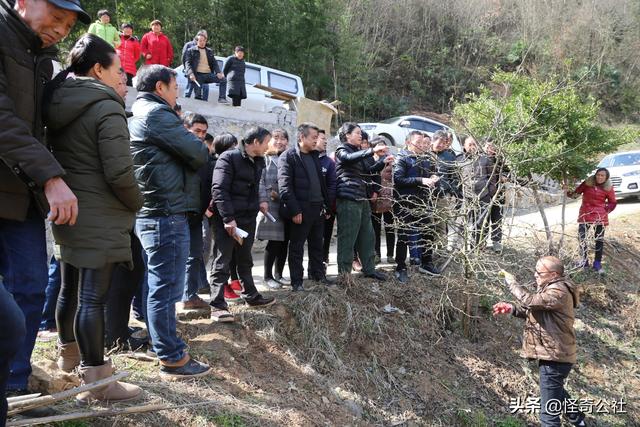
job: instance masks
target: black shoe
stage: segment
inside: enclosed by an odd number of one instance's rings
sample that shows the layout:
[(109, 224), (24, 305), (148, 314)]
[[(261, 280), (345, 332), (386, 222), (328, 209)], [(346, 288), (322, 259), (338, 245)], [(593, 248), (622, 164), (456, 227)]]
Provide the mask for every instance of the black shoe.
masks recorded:
[(399, 282), (404, 284), (408, 283), (409, 279), (408, 274), (406, 270), (399, 270), (401, 271), (396, 271), (394, 275)]
[(441, 276), (442, 271), (434, 266), (433, 264), (426, 264), (419, 267), (418, 271), (421, 273), (432, 276), (437, 277)]
[[(61, 413), (56, 410), (50, 407), (45, 406), (43, 407), (39, 407), (20, 412), (19, 414), (31, 418), (38, 418), (58, 415)], [(8, 390), (6, 393), (6, 398), (24, 396), (28, 395), (32, 393), (27, 390)]]
[(385, 281), (388, 279), (386, 274), (383, 273), (379, 271), (375, 271), (369, 274), (365, 274), (364, 277), (374, 279), (380, 281)]
[(191, 358), (185, 365), (178, 367), (161, 366), (160, 371), (161, 376), (177, 379), (200, 377), (208, 374), (211, 369), (208, 365)]
[(264, 297), (260, 294), (257, 294), (257, 295), (250, 299), (246, 299), (247, 304), (252, 307), (265, 307), (271, 305), (276, 302), (275, 298), (271, 297)]
[(292, 284), (292, 292), (302, 292), (306, 291), (306, 290), (303, 285), (304, 284)]

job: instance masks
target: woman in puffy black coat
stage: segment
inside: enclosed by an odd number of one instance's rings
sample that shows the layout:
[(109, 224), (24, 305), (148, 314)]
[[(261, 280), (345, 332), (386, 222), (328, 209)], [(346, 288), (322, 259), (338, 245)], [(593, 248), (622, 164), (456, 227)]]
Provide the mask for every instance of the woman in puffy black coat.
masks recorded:
[(246, 67), (244, 59), (245, 49), (241, 46), (236, 46), (234, 50), (234, 55), (228, 58), (224, 66), (223, 71), (228, 83), (228, 96), (233, 100), (233, 106), (241, 106), (242, 99), (246, 99), (247, 97), (245, 82), (245, 71)]

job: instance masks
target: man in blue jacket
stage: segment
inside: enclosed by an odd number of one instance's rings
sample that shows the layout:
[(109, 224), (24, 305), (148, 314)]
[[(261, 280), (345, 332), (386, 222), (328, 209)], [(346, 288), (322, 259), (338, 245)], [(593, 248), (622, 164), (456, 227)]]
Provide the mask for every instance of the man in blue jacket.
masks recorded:
[(441, 271), (433, 265), (433, 214), (435, 195), (440, 178), (436, 175), (437, 171), (435, 163), (428, 152), (429, 146), (421, 132), (413, 130), (409, 135), (407, 149), (399, 155), (393, 169), (394, 187), (397, 193), (396, 202), (394, 206), (394, 214), (398, 222), (398, 239), (396, 247), (396, 279), (405, 284), (408, 280), (406, 262), (407, 248), (412, 232), (419, 235), (418, 241), (422, 247), (420, 272), (428, 275), (439, 276)]
[(184, 290), (186, 261), (189, 253), (190, 236), (187, 215), (200, 213), (200, 182), (196, 171), (208, 161), (208, 149), (193, 133), (188, 131), (174, 109), (178, 93), (175, 70), (157, 64), (142, 67), (138, 75), (137, 88), (139, 95), (132, 107), (133, 116), (129, 124), (131, 146), (136, 178), (144, 197), (144, 204), (137, 216), (135, 231), (147, 255), (148, 278), (147, 323), (154, 350), (161, 363), (161, 376), (184, 378), (206, 375), (210, 370), (209, 366), (189, 357), (184, 341), (176, 334), (175, 304), (181, 299)]
[(293, 291), (303, 291), (303, 255), (305, 241), (308, 245), (309, 261), (308, 275), (310, 279), (326, 284), (334, 284), (326, 278), (323, 264), (322, 249), (325, 215), (329, 201), (326, 184), (322, 174), (316, 146), (319, 128), (311, 123), (303, 123), (298, 128), (298, 143), (284, 152), (279, 158), (278, 173), (278, 185), (281, 203), (280, 208), (282, 216), (291, 219), (289, 254), (288, 260)]

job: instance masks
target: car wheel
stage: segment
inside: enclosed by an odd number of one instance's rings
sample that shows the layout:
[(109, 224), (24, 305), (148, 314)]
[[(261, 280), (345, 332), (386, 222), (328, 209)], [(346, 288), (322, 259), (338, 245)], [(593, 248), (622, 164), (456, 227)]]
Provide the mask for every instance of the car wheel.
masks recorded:
[(387, 146), (395, 146), (395, 142), (393, 138), (390, 135), (386, 134), (380, 134), (379, 137), (382, 138)]

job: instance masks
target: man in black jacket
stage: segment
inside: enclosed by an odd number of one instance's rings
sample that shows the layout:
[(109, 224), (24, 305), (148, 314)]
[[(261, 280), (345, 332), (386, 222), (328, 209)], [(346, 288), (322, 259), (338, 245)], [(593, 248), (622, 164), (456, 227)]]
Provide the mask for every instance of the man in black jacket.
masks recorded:
[[(0, 275), (8, 292), (2, 292), (3, 308), (0, 312), (0, 381), (0, 425), (4, 425), (6, 413), (5, 388), (18, 392), (26, 392), (28, 378), (31, 372), (30, 358), (34, 346), (45, 298), (45, 288), (47, 284), (47, 261), (44, 216), (58, 224), (74, 224), (78, 213), (77, 199), (63, 180), (64, 171), (43, 142), (44, 129), (41, 117), (44, 85), (51, 79), (53, 70), (52, 60), (58, 52), (54, 45), (67, 36), (77, 19), (89, 25), (91, 19), (81, 6), (79, 0), (19, 1), (0, 0), (0, 261)], [(24, 317), (17, 318), (16, 302)], [(14, 331), (10, 325), (21, 324)]]
[(323, 265), (323, 236), (325, 215), (329, 203), (327, 189), (318, 157), (319, 152), (315, 151), (319, 128), (313, 124), (303, 123), (298, 128), (298, 143), (284, 152), (279, 158), (278, 173), (278, 182), (281, 204), (281, 215), (291, 220), (289, 252), (288, 260), (293, 291), (303, 291), (303, 255), (305, 241), (308, 245), (309, 260), (308, 273), (310, 279), (327, 284), (334, 284), (326, 278)]
[(223, 104), (229, 104), (226, 98), (227, 86), (227, 82), (225, 77), (221, 70), (212, 50), (206, 46), (207, 40), (207, 36), (201, 33), (197, 37), (197, 45), (187, 50), (185, 64), (185, 74), (195, 85), (195, 99), (207, 101), (209, 94), (208, 83), (219, 83), (219, 88), (218, 103)]
[(165, 66), (155, 64), (142, 67), (139, 72), (137, 83), (138, 97), (132, 107), (133, 116), (129, 123), (131, 147), (136, 179), (144, 197), (144, 205), (137, 215), (135, 231), (147, 256), (148, 280), (148, 291), (146, 319), (154, 350), (160, 361), (162, 376), (181, 378), (201, 376), (209, 372), (210, 367), (191, 358), (186, 350), (186, 344), (176, 333), (175, 304), (180, 301), (184, 290), (185, 268), (189, 251), (189, 229), (187, 215), (192, 214), (201, 214), (198, 169), (207, 163), (208, 149), (197, 137), (186, 129), (174, 109), (178, 93), (175, 71)]
[(494, 251), (501, 252), (501, 226), (502, 214), (501, 209), (492, 212), (492, 206), (496, 203), (500, 203), (499, 196), (496, 201), (494, 198), (500, 185), (502, 168), (501, 164), (496, 165), (495, 151), (492, 157), (480, 151), (476, 141), (473, 137), (469, 136), (464, 140), (464, 153), (461, 157), (462, 169), (462, 186), (466, 208), (473, 231), (473, 240), (472, 244), (479, 248), (483, 248), (489, 231), (489, 226), (492, 222), (492, 239), (494, 243)]
[(198, 31), (194, 39), (188, 42), (183, 46), (181, 55), (183, 68), (183, 73), (187, 79), (187, 86), (185, 89), (184, 98), (190, 98), (195, 86), (197, 86), (189, 79), (189, 75), (185, 73), (187, 69), (186, 63), (187, 59), (187, 52), (191, 49), (197, 45), (198, 36), (203, 35), (207, 38), (207, 33), (205, 29)]
[[(236, 149), (227, 150), (218, 157), (213, 173), (212, 200), (215, 207), (213, 218), (215, 242), (217, 252), (212, 277), (211, 294), (215, 296), (211, 303), (213, 310), (211, 314), (213, 320), (217, 322), (234, 322), (234, 317), (229, 311), (224, 296), (224, 289), (230, 274), (230, 264), (235, 253), (237, 273), (243, 288), (243, 296), (248, 305), (254, 307), (266, 306), (274, 303), (274, 298), (264, 297), (256, 290), (252, 275), (253, 260), (251, 252), (254, 240), (257, 214), (259, 210), (259, 183), (265, 164), (263, 157), (267, 149), (271, 133), (263, 128), (257, 127), (249, 130), (247, 134)], [(241, 238), (242, 231), (247, 233)]]
[[(370, 277), (379, 280), (386, 280), (386, 275), (375, 270), (374, 234), (371, 219), (371, 212), (367, 194), (367, 184), (365, 180), (365, 167), (363, 160), (376, 153), (382, 156), (386, 154), (387, 148), (381, 145), (364, 150), (360, 150), (361, 136), (361, 129), (357, 124), (348, 122), (343, 124), (339, 133), (341, 144), (336, 150), (337, 192), (338, 251), (338, 270), (340, 274), (350, 274), (352, 267), (354, 245), (360, 256), (365, 277)], [(378, 171), (384, 167), (384, 162), (380, 162)], [(375, 167), (368, 172), (376, 172)]]

